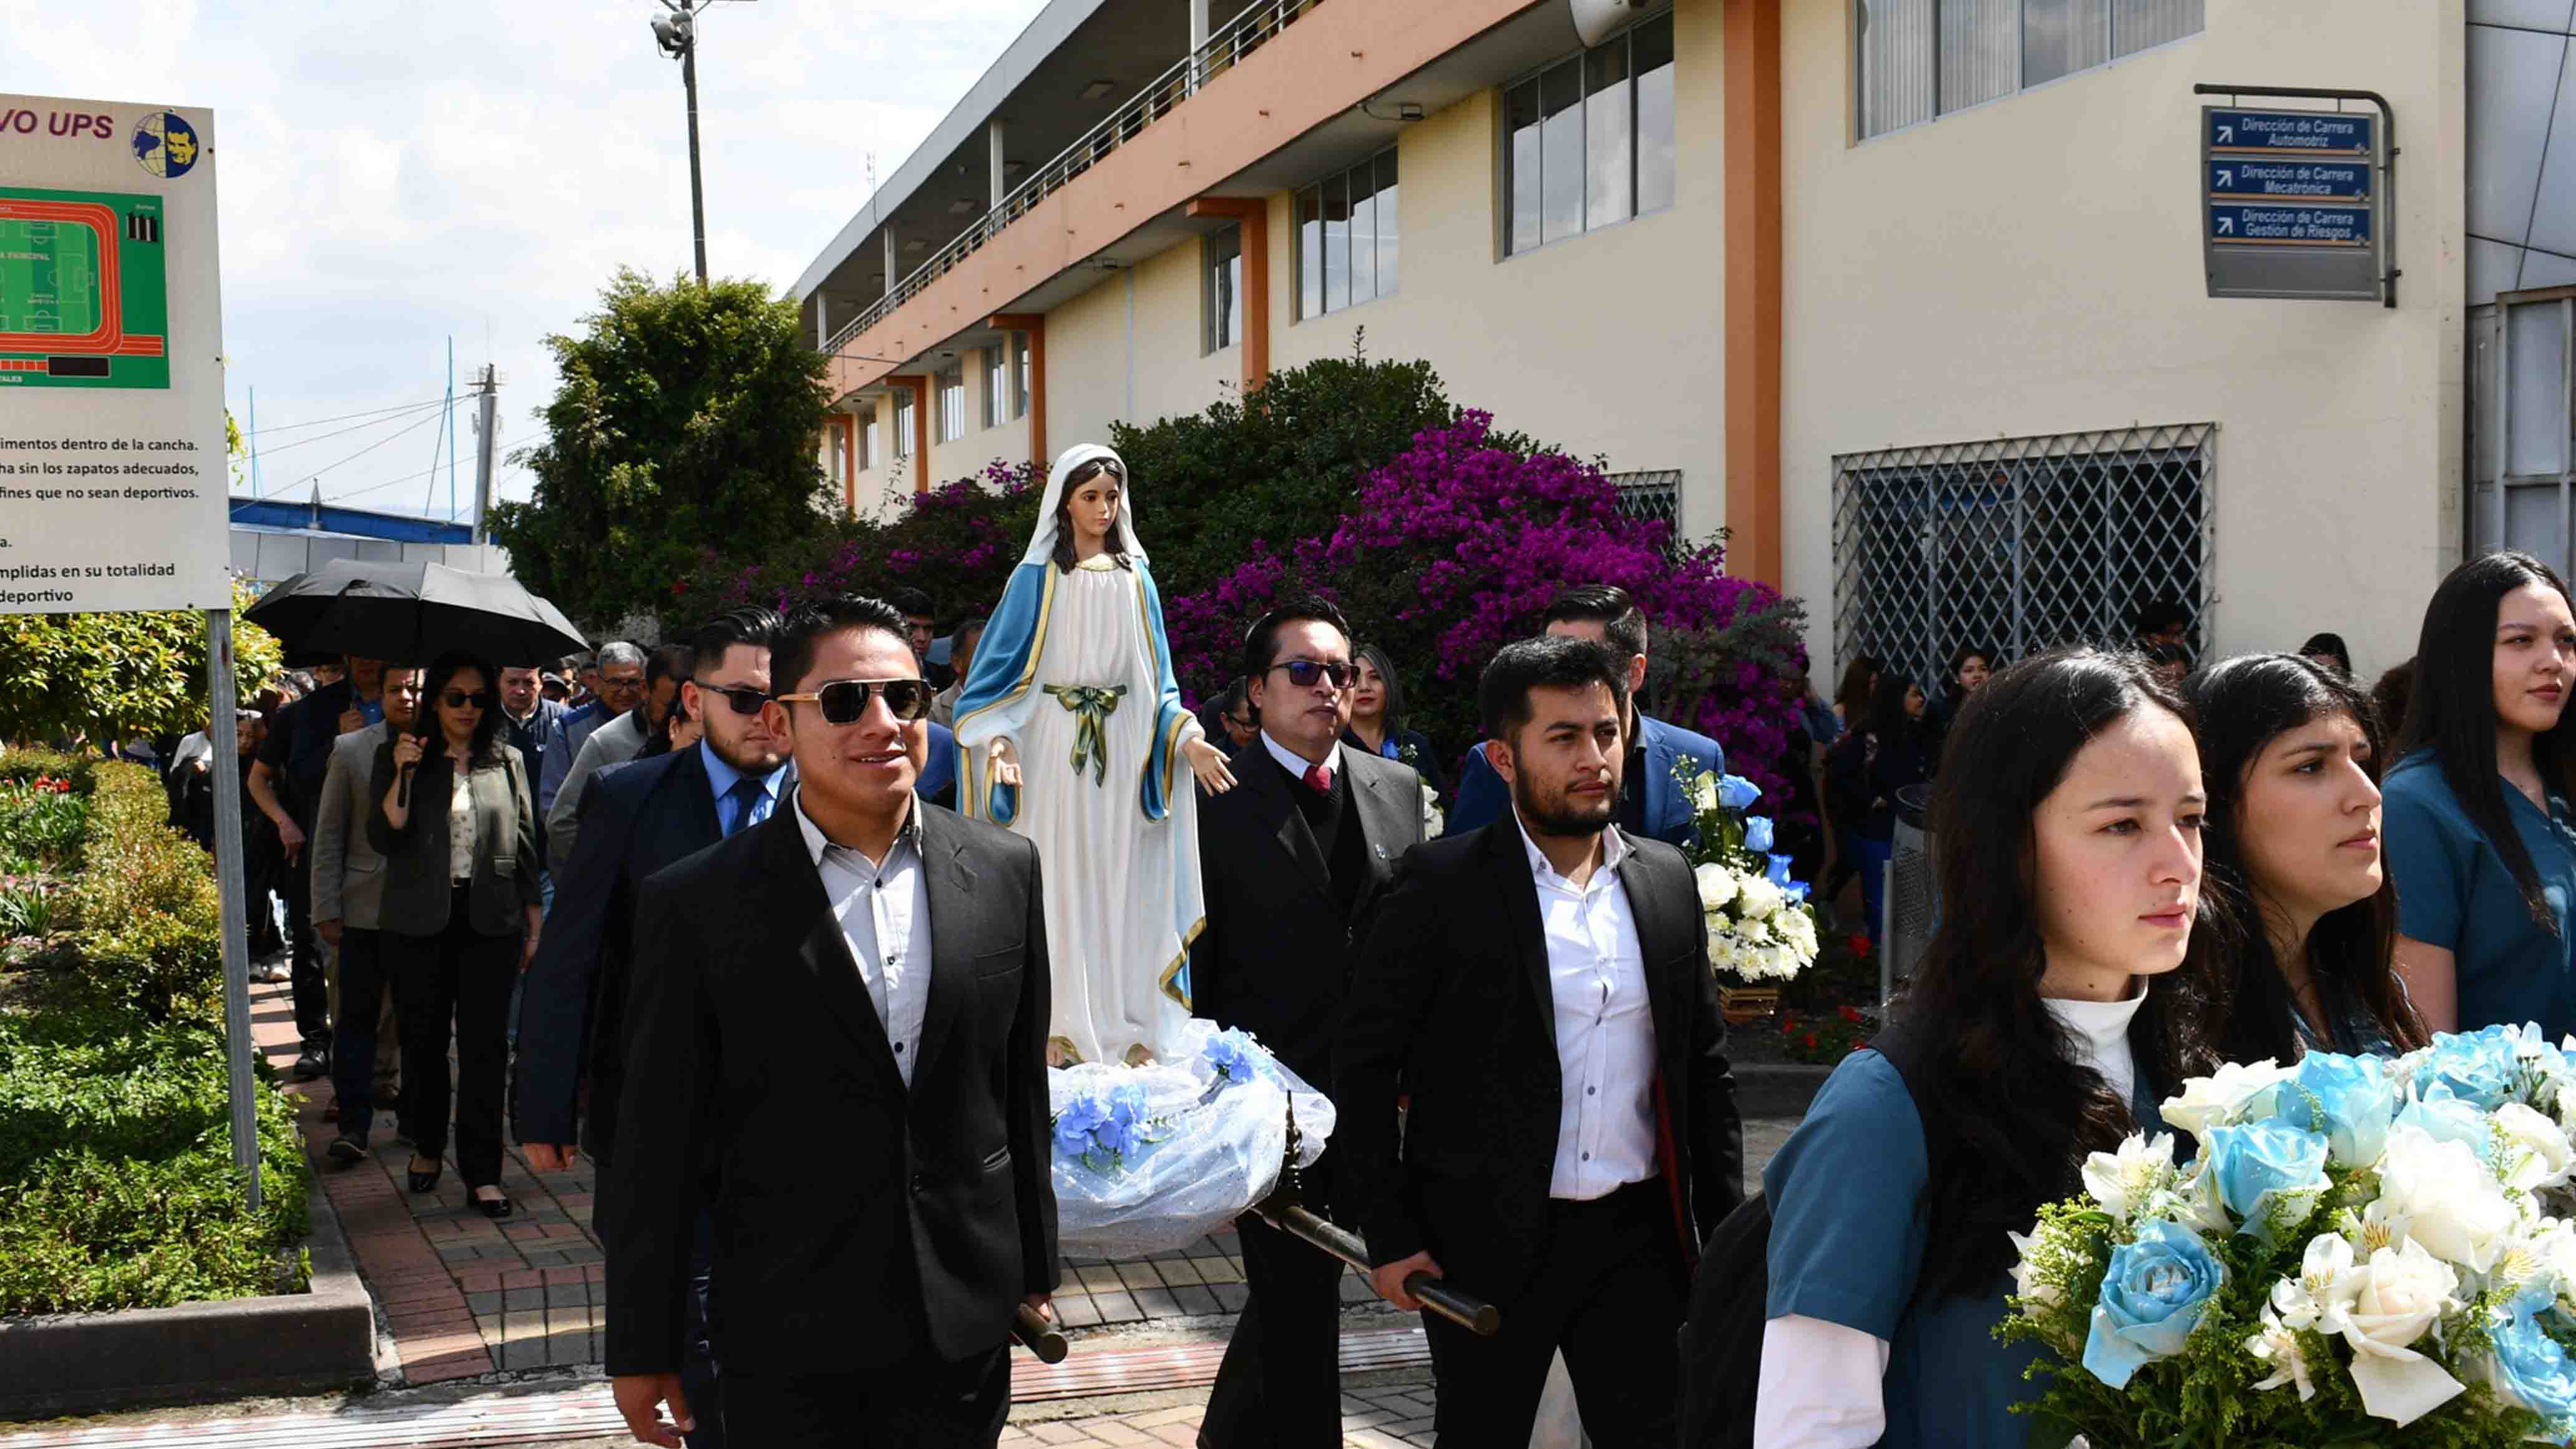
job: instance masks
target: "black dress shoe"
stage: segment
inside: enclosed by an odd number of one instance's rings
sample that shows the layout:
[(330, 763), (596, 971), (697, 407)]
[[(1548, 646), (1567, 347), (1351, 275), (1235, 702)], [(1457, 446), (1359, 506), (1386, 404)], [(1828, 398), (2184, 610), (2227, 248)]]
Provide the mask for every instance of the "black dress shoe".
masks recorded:
[(328, 1047), (309, 1046), (303, 1049), (292, 1070), (294, 1081), (313, 1081), (329, 1074), (330, 1066)]
[(412, 1193), (418, 1195), (428, 1194), (434, 1191), (443, 1169), (443, 1162), (426, 1171), (414, 1169), (407, 1170), (407, 1185)]
[(473, 1206), (488, 1218), (497, 1220), (511, 1216), (514, 1211), (514, 1205), (507, 1195), (495, 1198), (474, 1197), (470, 1199)]
[(356, 1136), (343, 1132), (335, 1137), (326, 1147), (326, 1156), (331, 1162), (341, 1165), (351, 1165), (364, 1161), (368, 1155), (367, 1144)]

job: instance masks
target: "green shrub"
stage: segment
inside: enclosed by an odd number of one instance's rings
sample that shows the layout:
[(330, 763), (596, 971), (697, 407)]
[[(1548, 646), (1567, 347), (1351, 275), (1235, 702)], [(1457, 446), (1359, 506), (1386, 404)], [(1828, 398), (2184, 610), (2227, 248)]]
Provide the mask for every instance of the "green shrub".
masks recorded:
[(75, 794), (86, 796), (95, 790), (98, 767), (105, 762), (91, 757), (70, 755), (48, 750), (10, 749), (0, 753), (0, 783), (28, 783), (40, 778), (68, 779)]
[(35, 867), (62, 870), (75, 869), (90, 810), (89, 797), (73, 792), (65, 779), (41, 776), (25, 783), (0, 781), (0, 855), (31, 862)]
[(188, 1010), (211, 1011), (220, 994), (222, 965), (220, 898), (207, 853), (167, 824), (166, 798), (149, 771), (137, 765), (103, 765), (92, 807), (94, 826), (84, 847), (83, 868), (70, 893), (70, 911), (83, 957), (99, 980), (113, 982), (136, 1009), (157, 1021)]

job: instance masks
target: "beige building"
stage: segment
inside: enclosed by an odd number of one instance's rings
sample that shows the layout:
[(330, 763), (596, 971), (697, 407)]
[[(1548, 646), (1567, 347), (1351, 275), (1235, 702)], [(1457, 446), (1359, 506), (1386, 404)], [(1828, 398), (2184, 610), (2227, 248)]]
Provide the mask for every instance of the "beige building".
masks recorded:
[[(1808, 601), (1816, 668), (1866, 650), (1928, 676), (1962, 643), (2017, 653), (2066, 637), (2122, 638), (2137, 605), (2169, 597), (2191, 610), (2204, 649), (2290, 648), (2318, 629), (2343, 632), (2366, 672), (2405, 657), (2431, 585), (2466, 550), (2505, 542), (2568, 559), (2571, 368), (2576, 276), (2576, 146), (2547, 125), (2568, 62), (2569, 0), (1257, 0), (1054, 0), (799, 280), (808, 325), (834, 355), (835, 417), (823, 458), (850, 508), (883, 511), (918, 489), (1210, 403), (1285, 367), (1350, 351), (1431, 361), (1454, 399), (1608, 466), (1693, 536), (1730, 528), (1730, 566)], [(2395, 302), (2213, 299), (2204, 280), (2202, 154), (2202, 84), (2374, 91), (2399, 147), (2381, 229), (2393, 242)], [(2248, 92), (2243, 104), (2378, 113), (2379, 105)]]

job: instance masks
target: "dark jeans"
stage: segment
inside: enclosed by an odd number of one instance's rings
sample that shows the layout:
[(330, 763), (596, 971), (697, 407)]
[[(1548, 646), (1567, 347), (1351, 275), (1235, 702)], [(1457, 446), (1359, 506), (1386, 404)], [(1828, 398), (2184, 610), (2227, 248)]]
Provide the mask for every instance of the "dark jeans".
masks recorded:
[(501, 1175), (502, 1125), (507, 1072), (506, 1011), (521, 952), (521, 936), (484, 936), (472, 930), (466, 890), (459, 888), (452, 900), (448, 927), (434, 938), (379, 932), (384, 961), (394, 981), (408, 1100), (416, 1149), (422, 1159), (439, 1160), (448, 1146), (451, 1082), (447, 1051), (452, 1023), (457, 1059), (454, 1100), (455, 1147), (460, 1176), (469, 1188), (498, 1183)]
[(277, 884), (286, 903), (288, 942), (291, 953), (290, 984), (296, 1027), (306, 1050), (328, 1045), (332, 1037), (324, 949), (311, 920), (311, 885), (310, 822), (299, 820), (309, 839), (284, 866)]
[(768, 1374), (738, 1371), (727, 1374), (724, 1407), (725, 1432), (737, 1449), (978, 1449), (996, 1444), (1010, 1408), (1008, 1348), (999, 1347), (956, 1363), (925, 1356), (887, 1368), (820, 1374)]
[[(1211, 1394), (1199, 1441), (1210, 1449), (1340, 1449), (1342, 1433), (1338, 1370), (1341, 1262), (1247, 1213), (1235, 1221), (1250, 1297), (1235, 1326)], [(1334, 1159), (1329, 1150), (1314, 1167), (1301, 1172), (1301, 1199), (1320, 1214), (1332, 1196)]]
[[(379, 1041), (379, 1029), (387, 983), (383, 935), (377, 931), (343, 926), (338, 951), (340, 1017), (332, 1037), (332, 1077), (341, 1133), (364, 1141), (371, 1127), (379, 1053), (399, 1051), (399, 1043)], [(409, 1121), (407, 1105), (400, 1101), (391, 1104), (400, 1120)]]
[(1517, 1446), (1528, 1444), (1553, 1355), (1563, 1350), (1585, 1432), (1595, 1449), (1664, 1449), (1674, 1442), (1678, 1373), (1676, 1334), (1682, 1320), (1688, 1285), (1667, 1191), (1662, 1179), (1651, 1179), (1589, 1202), (1551, 1201), (1548, 1228), (1529, 1287), (1502, 1308), (1502, 1330), (1486, 1339), (1428, 1312), (1422, 1316), (1435, 1370), (1437, 1439), (1442, 1445)]

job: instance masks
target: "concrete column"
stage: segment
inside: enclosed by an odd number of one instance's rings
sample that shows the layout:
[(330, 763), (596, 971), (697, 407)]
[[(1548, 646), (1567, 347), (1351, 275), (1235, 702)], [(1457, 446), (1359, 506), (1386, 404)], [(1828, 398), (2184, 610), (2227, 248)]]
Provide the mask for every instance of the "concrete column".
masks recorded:
[[(1211, 36), (1210, 0), (1188, 0), (1190, 28), (1189, 52), (1194, 56), (1206, 46)], [(1193, 64), (1187, 78), (1187, 91), (1194, 94), (1201, 81), (1200, 66)]]
[(890, 222), (881, 231), (886, 292), (890, 295), (899, 279), (897, 239)]
[(988, 163), (990, 175), (990, 209), (997, 210), (1001, 207), (1007, 191), (1005, 147), (1005, 124), (1000, 118), (994, 118), (988, 122)]
[(827, 298), (819, 289), (815, 297), (817, 324), (817, 349), (828, 346), (830, 332), (827, 311)]

